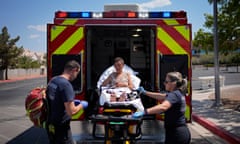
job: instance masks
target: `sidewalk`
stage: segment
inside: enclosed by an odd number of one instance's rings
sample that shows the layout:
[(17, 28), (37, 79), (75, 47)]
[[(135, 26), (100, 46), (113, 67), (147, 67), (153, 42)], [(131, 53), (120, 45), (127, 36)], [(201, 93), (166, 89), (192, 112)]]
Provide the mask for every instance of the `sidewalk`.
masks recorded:
[(214, 89), (202, 90), (194, 90), (192, 96), (192, 108), (193, 113), (192, 116), (193, 120), (206, 128), (215, 134), (219, 136), (231, 144), (240, 143), (240, 112), (233, 108), (233, 106), (237, 107), (240, 103), (239, 99), (240, 85), (233, 85), (229, 86), (226, 86), (222, 88), (221, 89), (221, 96), (223, 104), (222, 106), (218, 107), (213, 107), (214, 102)]

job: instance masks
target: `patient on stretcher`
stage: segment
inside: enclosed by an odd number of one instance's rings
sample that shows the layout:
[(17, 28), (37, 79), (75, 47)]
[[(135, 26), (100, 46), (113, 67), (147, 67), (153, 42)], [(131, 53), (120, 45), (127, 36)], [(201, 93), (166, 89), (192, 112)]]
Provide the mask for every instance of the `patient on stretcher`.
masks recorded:
[(138, 110), (143, 112), (144, 108), (140, 99), (140, 98), (137, 97), (138, 95), (136, 91), (133, 91), (138, 88), (140, 83), (140, 79), (139, 78), (135, 76), (134, 72), (131, 68), (126, 66), (123, 59), (119, 57), (116, 57), (114, 61), (114, 66), (109, 68), (104, 72), (105, 76), (105, 79), (103, 78), (104, 76), (101, 76), (99, 81), (98, 84), (98, 88), (99, 86), (101, 90), (100, 99), (100, 105), (105, 105), (103, 104), (107, 102), (110, 103), (130, 103), (134, 105), (137, 109)]

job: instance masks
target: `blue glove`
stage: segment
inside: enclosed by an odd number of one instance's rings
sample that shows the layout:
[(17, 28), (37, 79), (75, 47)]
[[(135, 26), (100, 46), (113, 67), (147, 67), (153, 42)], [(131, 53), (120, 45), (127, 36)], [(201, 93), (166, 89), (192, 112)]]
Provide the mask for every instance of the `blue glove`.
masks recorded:
[(140, 94), (144, 94), (145, 96), (146, 92), (146, 91), (142, 86), (137, 89), (137, 90), (139, 93)]
[(80, 104), (82, 102), (79, 100), (74, 100), (74, 105), (76, 106)]
[(82, 105), (85, 110), (88, 106), (88, 102), (83, 100), (82, 101), (80, 100), (74, 100), (74, 102), (75, 106), (76, 106), (80, 104)]
[(139, 112), (135, 112), (132, 116), (134, 118), (138, 118), (143, 116), (144, 114), (145, 116), (145, 112), (143, 111), (137, 111)]
[(79, 103), (83, 106), (83, 107), (85, 110), (88, 106), (88, 102), (83, 100)]

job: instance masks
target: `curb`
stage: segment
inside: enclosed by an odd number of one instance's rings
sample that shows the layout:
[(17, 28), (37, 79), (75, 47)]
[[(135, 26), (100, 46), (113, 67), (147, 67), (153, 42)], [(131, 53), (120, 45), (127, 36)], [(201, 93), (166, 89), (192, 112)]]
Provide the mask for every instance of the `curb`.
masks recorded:
[(39, 78), (42, 77), (46, 77), (46, 75), (36, 75), (34, 76), (28, 76), (16, 78), (5, 80), (0, 80), (0, 83), (6, 83), (18, 81), (29, 79)]
[(238, 143), (240, 143), (240, 137), (237, 136), (231, 133), (230, 133), (222, 128), (221, 128), (212, 122), (204, 118), (193, 113), (192, 112), (192, 116), (193, 120), (201, 125), (215, 134), (222, 138), (228, 142), (233, 144)]

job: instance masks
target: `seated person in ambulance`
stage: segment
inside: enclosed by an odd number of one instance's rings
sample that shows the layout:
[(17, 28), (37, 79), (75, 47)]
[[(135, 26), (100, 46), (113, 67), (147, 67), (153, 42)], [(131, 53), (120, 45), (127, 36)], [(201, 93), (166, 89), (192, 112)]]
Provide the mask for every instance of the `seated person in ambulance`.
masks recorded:
[(104, 82), (103, 80), (102, 86), (110, 86), (112, 88), (116, 88), (123, 87), (127, 88), (131, 90), (133, 89), (133, 85), (130, 77), (130, 74), (126, 72), (123, 72), (124, 60), (120, 57), (116, 57), (118, 58), (115, 58), (114, 62), (114, 66), (116, 70), (116, 72), (112, 72)]
[[(140, 79), (135, 76), (133, 71), (131, 70), (128, 72), (124, 71), (124, 65), (125, 67), (124, 60), (120, 57), (116, 57), (114, 60), (114, 65), (115, 71), (112, 71), (106, 79), (104, 80), (103, 81), (101, 85), (102, 90), (100, 98), (100, 105), (104, 105), (105, 102), (123, 102), (127, 101), (127, 97), (128, 95), (132, 96), (136, 96), (137, 94), (131, 91), (138, 88), (140, 83)], [(140, 97), (139, 99), (133, 100), (130, 102), (134, 105), (141, 111), (144, 109), (141, 102)]]

